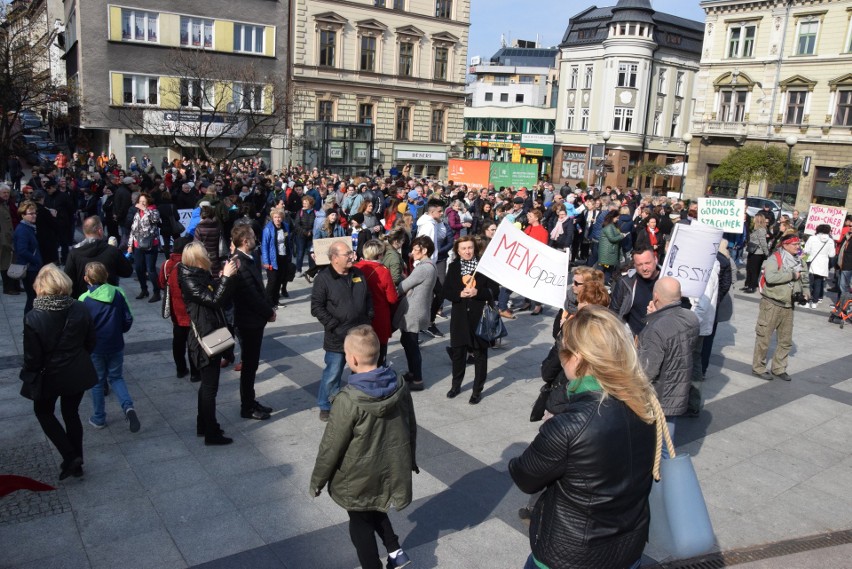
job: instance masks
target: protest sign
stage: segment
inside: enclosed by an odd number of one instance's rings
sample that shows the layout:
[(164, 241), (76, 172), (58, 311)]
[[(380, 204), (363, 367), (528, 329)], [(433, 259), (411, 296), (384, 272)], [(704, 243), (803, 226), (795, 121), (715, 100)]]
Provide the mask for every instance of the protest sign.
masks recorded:
[(352, 243), (351, 237), (334, 237), (330, 238), (313, 239), (313, 250), (316, 265), (329, 265), (331, 261), (328, 252), (331, 245), (336, 242), (343, 242), (347, 244), (351, 247)]
[(701, 297), (705, 291), (706, 285), (711, 275), (723, 233), (721, 229), (694, 222), (690, 225), (680, 224), (675, 224), (671, 239), (671, 245), (665, 259), (662, 274), (677, 279), (681, 285), (682, 296), (689, 297)]
[(181, 223), (186, 231), (190, 223), (192, 215), (193, 209), (179, 209), (178, 211), (180, 223)]
[(812, 204), (809, 209), (804, 233), (808, 235), (812, 235), (816, 233), (817, 226), (824, 224), (830, 225), (832, 229), (831, 233), (832, 239), (838, 240), (847, 214), (847, 209)]
[(569, 270), (569, 253), (558, 251), (526, 235), (509, 221), (503, 220), (478, 264), (477, 271), (518, 294), (536, 301), (561, 309), (565, 301)]
[(729, 233), (743, 233), (746, 207), (746, 200), (727, 198), (698, 198), (698, 222), (715, 227)]

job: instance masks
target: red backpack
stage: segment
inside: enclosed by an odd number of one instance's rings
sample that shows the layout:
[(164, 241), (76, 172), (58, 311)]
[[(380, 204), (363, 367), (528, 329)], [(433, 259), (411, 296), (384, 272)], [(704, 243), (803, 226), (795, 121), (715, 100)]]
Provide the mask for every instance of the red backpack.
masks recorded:
[[(758, 288), (761, 294), (763, 292), (766, 286), (765, 270), (762, 266), (761, 270)], [(782, 266), (782, 260), (781, 255), (779, 251), (775, 251), (774, 256), (779, 268)]]

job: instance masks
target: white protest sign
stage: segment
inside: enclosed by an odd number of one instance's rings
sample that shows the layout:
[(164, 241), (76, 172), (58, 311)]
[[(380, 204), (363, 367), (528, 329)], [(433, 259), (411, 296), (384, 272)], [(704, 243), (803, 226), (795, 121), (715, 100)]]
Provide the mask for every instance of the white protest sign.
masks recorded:
[(744, 223), (746, 207), (746, 201), (741, 199), (723, 198), (698, 198), (698, 221), (703, 224), (709, 225), (730, 233), (742, 233), (744, 227)]
[(671, 245), (665, 259), (662, 274), (677, 279), (681, 285), (682, 296), (689, 297), (701, 297), (705, 291), (706, 285), (711, 275), (721, 240), (723, 235), (723, 231), (714, 227), (694, 222), (690, 225), (682, 224), (675, 224), (671, 239)]
[(569, 269), (569, 253), (558, 251), (528, 236), (510, 222), (503, 220), (478, 264), (477, 271), (518, 294), (531, 299), (561, 309), (565, 301)]
[(809, 209), (804, 233), (810, 235), (816, 234), (816, 227), (822, 224), (827, 224), (831, 226), (831, 233), (832, 239), (839, 240), (844, 221), (847, 214), (847, 209), (812, 204)]
[(329, 265), (331, 262), (329, 254), (329, 250), (332, 244), (336, 242), (342, 242), (348, 244), (351, 248), (352, 242), (351, 237), (334, 237), (328, 238), (314, 239), (312, 243), (314, 256), (315, 264), (319, 266), (325, 265)]
[(178, 211), (180, 223), (181, 223), (186, 231), (190, 223), (192, 215), (193, 209), (179, 209)]

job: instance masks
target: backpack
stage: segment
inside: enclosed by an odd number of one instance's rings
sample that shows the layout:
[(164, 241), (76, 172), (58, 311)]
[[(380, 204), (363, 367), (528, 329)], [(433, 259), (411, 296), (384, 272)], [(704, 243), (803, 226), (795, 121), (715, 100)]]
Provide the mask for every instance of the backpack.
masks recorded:
[[(763, 292), (766, 286), (765, 270), (762, 266), (761, 270), (758, 287), (760, 293), (764, 293)], [(781, 255), (779, 251), (774, 251), (774, 257), (777, 263), (779, 268), (782, 266), (782, 260)]]

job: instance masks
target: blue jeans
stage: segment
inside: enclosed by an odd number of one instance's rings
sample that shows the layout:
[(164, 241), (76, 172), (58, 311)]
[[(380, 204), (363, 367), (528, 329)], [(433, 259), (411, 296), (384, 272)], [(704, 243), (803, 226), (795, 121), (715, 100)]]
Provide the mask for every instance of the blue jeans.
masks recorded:
[(297, 273), (301, 273), (305, 256), (307, 255), (309, 268), (313, 268), (314, 262), (312, 258), (310, 257), (309, 252), (312, 246), (312, 238), (298, 234), (295, 238), (295, 255), (294, 260)]
[(123, 375), (123, 351), (110, 354), (90, 354), (99, 381), (91, 390), (94, 410), (91, 420), (102, 426), (106, 421), (104, 387), (108, 381), (111, 389), (119, 401), (124, 412), (133, 407), (133, 403), (129, 394)]
[(810, 288), (811, 300), (814, 302), (821, 301), (824, 296), (824, 286), (826, 277), (821, 276), (813, 274), (809, 275), (810, 281)]
[(160, 291), (156, 264), (159, 251), (157, 247), (152, 247), (147, 250), (136, 248), (133, 250), (135, 265), (135, 270), (143, 293), (148, 291), (147, 281), (150, 280), (154, 292), (156, 293)]
[[(538, 567), (533, 560), (533, 556), (534, 555), (530, 554), (523, 569), (538, 569)], [(639, 560), (624, 569), (639, 569), (641, 566), (641, 557)]]
[(324, 359), (325, 364), (325, 368), (322, 375), (317, 400), (319, 408), (326, 411), (330, 410), (331, 406), (330, 398), (337, 394), (340, 390), (340, 385), (345, 364), (345, 358), (344, 353), (326, 351)]
[(843, 270), (840, 274), (840, 281), (839, 286), (841, 294), (848, 292), (850, 284), (852, 284), (852, 270)]
[(512, 293), (512, 291), (504, 287), (500, 287), (500, 290), (498, 298), (498, 309), (502, 311), (508, 310), (508, 302)]

